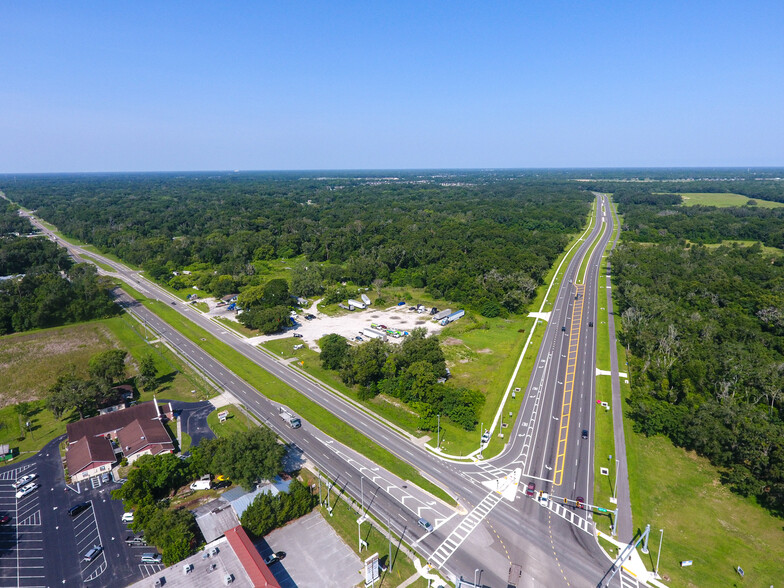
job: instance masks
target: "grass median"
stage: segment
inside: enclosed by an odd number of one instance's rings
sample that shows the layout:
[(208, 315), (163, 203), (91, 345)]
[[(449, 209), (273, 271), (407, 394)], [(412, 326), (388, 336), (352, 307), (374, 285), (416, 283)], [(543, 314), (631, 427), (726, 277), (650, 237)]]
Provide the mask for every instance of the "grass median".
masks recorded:
[(415, 484), (451, 505), (456, 504), (454, 500), (439, 487), (422, 476), (414, 467), (372, 442), (368, 438), (349, 426), (316, 403), (310, 400), (278, 379), (249, 359), (196, 325), (166, 304), (143, 298), (142, 303), (180, 333), (213, 357), (258, 391), (271, 400), (288, 406), (313, 425), (347, 446), (386, 468), (396, 475)]

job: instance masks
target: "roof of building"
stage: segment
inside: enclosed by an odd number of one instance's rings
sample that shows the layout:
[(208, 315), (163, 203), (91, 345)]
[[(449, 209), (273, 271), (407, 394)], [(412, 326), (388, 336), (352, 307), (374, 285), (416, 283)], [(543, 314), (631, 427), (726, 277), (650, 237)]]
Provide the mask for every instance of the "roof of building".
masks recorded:
[(229, 543), (255, 588), (266, 588), (270, 587), (279, 588), (281, 587), (263, 560), (261, 556), (242, 527), (238, 526), (226, 531), (225, 535)]
[(205, 540), (209, 543), (223, 535), (228, 530), (235, 527), (240, 524), (234, 511), (229, 502), (220, 497), (205, 504), (193, 509), (194, 516)]
[(158, 414), (154, 401), (137, 404), (121, 411), (117, 411), (77, 421), (67, 425), (67, 430), (69, 442), (73, 442), (85, 436), (96, 436), (105, 435), (119, 430), (128, 425), (135, 420), (150, 421), (157, 418)]
[(119, 431), (117, 438), (125, 456), (129, 457), (153, 445), (161, 446), (158, 448), (152, 448), (152, 454), (156, 454), (167, 450), (174, 450), (174, 445), (166, 429), (163, 425), (160, 420), (143, 420), (137, 419), (130, 423)]
[(66, 450), (66, 459), (69, 472), (72, 476), (88, 468), (97, 466), (101, 464), (114, 463), (116, 459), (111, 443), (108, 439), (101, 437), (85, 436), (68, 446)]
[(247, 492), (240, 487), (234, 488), (224, 493), (221, 498), (230, 502), (239, 519), (244, 512), (253, 502), (259, 494), (271, 494), (274, 496), (282, 492), (288, 492), (288, 488), (290, 480), (284, 481), (276, 477), (275, 482), (273, 483), (268, 482), (259, 486), (251, 492)]

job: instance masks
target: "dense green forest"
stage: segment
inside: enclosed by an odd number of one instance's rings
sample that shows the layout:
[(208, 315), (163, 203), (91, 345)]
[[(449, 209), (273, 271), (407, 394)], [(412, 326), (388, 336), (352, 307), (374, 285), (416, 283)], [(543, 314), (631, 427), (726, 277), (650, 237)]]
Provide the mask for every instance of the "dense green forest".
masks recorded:
[[(583, 227), (593, 196), (577, 185), (529, 176), (522, 178), (500, 178), (492, 174), (471, 174), (439, 180), (414, 176), (389, 180), (382, 177), (349, 177), (324, 178), (260, 174), (174, 174), (59, 176), (27, 176), (3, 186), (9, 198), (33, 210), (67, 234), (93, 244), (147, 270), (152, 276), (178, 288), (194, 285), (218, 296), (263, 283), (265, 264), (268, 260), (301, 256), (311, 262), (320, 262), (314, 275), (292, 279), (292, 294), (321, 293), (327, 286), (345, 281), (366, 286), (379, 279), (387, 285), (425, 287), (434, 296), (466, 304), (515, 312), (524, 311), (542, 277), (574, 233)], [(191, 276), (171, 274), (190, 267)]]
[(119, 312), (110, 295), (112, 284), (99, 277), (94, 266), (87, 264), (73, 264), (66, 251), (44, 238), (17, 236), (13, 233), (29, 233), (32, 227), (26, 219), (20, 218), (15, 207), (9, 205), (0, 216), (0, 225), (6, 232), (0, 235), (0, 292), (0, 335), (110, 316)]
[(641, 187), (615, 187), (620, 212), (625, 214), (623, 240), (611, 257), (622, 329), (622, 342), (629, 348), (632, 392), (629, 405), (636, 429), (648, 434), (666, 433), (675, 443), (704, 455), (725, 471), (724, 481), (741, 494), (755, 496), (761, 504), (780, 515), (784, 514), (784, 403), (781, 396), (784, 383), (784, 257), (764, 255), (760, 246), (743, 247), (735, 245), (711, 249), (687, 242), (715, 242), (721, 239), (758, 239), (771, 245), (782, 244), (772, 236), (782, 234), (783, 225), (779, 210), (748, 210), (744, 208), (678, 207), (680, 196), (651, 194)]

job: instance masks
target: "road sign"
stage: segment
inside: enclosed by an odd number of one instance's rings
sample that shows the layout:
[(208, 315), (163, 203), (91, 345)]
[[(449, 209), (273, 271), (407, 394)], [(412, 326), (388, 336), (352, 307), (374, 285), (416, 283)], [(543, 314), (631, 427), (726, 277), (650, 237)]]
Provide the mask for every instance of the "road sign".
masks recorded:
[(379, 579), (379, 559), (378, 552), (369, 557), (365, 561), (365, 585), (368, 586), (372, 584)]

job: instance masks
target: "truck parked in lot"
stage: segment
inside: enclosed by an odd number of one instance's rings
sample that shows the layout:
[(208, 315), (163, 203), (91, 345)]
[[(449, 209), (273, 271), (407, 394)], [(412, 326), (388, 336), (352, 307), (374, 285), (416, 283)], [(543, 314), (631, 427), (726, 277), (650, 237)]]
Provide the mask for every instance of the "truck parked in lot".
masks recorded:
[(286, 422), (290, 428), (295, 429), (301, 427), (301, 423), (300, 419), (293, 415), (293, 414), (282, 408), (279, 408), (279, 414), (280, 418)]
[(371, 304), (371, 301), (367, 295), (363, 293), (363, 294), (360, 295), (360, 297), (363, 303), (368, 306)]
[(379, 339), (386, 340), (387, 336), (384, 332), (370, 328), (364, 328), (361, 332), (361, 334), (370, 339)]
[(349, 307), (351, 307), (361, 309), (365, 309), (366, 307), (365, 303), (352, 299), (348, 299), (348, 303)]
[(206, 474), (198, 480), (194, 482), (190, 485), (191, 490), (203, 490), (210, 489), (212, 484), (211, 483), (211, 476), (208, 474)]
[(440, 320), (440, 325), (444, 326), (456, 320), (457, 320), (465, 315), (465, 310), (460, 310), (455, 312)]
[(452, 313), (452, 309), (446, 309), (444, 310), (436, 313), (433, 317), (434, 320), (439, 321), (447, 317)]

